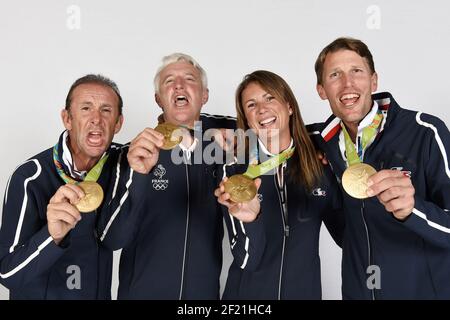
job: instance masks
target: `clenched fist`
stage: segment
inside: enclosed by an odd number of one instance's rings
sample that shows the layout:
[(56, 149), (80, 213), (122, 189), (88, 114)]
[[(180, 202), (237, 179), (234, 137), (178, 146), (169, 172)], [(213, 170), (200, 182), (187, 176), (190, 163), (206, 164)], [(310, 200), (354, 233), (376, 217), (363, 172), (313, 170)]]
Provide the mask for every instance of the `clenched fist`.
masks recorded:
[(150, 128), (146, 128), (134, 139), (131, 141), (127, 157), (130, 167), (135, 171), (142, 174), (148, 174), (158, 161), (160, 147), (163, 145), (164, 137), (162, 134)]
[[(222, 181), (219, 186), (214, 193), (219, 203), (227, 207), (230, 214), (237, 219), (241, 221), (246, 223), (254, 221), (257, 217), (260, 211), (260, 203), (258, 198), (256, 195), (252, 200), (245, 202), (241, 203), (237, 203), (230, 200), (230, 194), (225, 192), (224, 181), (225, 183), (228, 179), (226, 176)], [(258, 178), (254, 180), (257, 190), (258, 190), (261, 184), (261, 179)]]
[(49, 232), (56, 244), (59, 244), (69, 231), (74, 228), (81, 219), (81, 215), (75, 205), (85, 194), (81, 188), (72, 184), (66, 184), (59, 188), (51, 199), (47, 207), (47, 214), (48, 228)]

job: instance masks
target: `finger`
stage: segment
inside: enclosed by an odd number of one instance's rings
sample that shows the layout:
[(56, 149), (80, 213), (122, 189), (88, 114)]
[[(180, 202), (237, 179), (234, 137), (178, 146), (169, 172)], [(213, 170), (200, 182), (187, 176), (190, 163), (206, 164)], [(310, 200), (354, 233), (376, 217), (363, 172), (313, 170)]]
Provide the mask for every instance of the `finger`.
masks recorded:
[(229, 213), (233, 215), (234, 216), (238, 214), (241, 209), (243, 204), (241, 203), (232, 203), (234, 204), (230, 205), (229, 209)]
[(254, 181), (257, 191), (258, 191), (261, 185), (262, 181), (260, 178), (256, 178)]
[(393, 199), (386, 203), (385, 205), (385, 209), (390, 212), (400, 213), (404, 212), (409, 213), (411, 212), (414, 205), (414, 201), (413, 198), (404, 197), (400, 197), (400, 198)]
[(381, 201), (385, 203), (393, 199), (401, 197), (409, 197), (414, 195), (414, 190), (413, 188), (403, 187), (399, 187), (395, 186), (386, 190), (378, 195), (378, 197)]
[(68, 224), (73, 227), (74, 227), (79, 220), (77, 219), (67, 212), (63, 210), (54, 210), (50, 218), (48, 218), (48, 221), (49, 223), (62, 221), (63, 222)]
[(130, 145), (129, 150), (130, 153), (134, 152), (134, 150), (144, 149), (149, 151), (149, 152), (153, 153), (158, 149), (158, 145), (153, 141), (145, 138), (140, 138)]
[(214, 194), (217, 198), (218, 197), (224, 192), (222, 192), (220, 187), (219, 187), (214, 190)]
[[(393, 187), (399, 187), (406, 192), (408, 188), (412, 187), (411, 179), (407, 177), (400, 173), (400, 175), (387, 176), (383, 179), (376, 183), (371, 185), (369, 189), (368, 187), (367, 194), (370, 196), (378, 195)], [(406, 193), (402, 193), (399, 195), (406, 195)]]
[(153, 152), (148, 149), (141, 147), (134, 147), (132, 150), (131, 148), (128, 154), (130, 158), (142, 158), (146, 159), (147, 158), (151, 158), (153, 154), (155, 151), (155, 149), (153, 149)]
[(222, 193), (225, 192), (225, 187), (224, 183), (229, 180), (228, 179), (227, 177), (223, 177), (225, 178), (220, 182), (219, 186), (220, 190)]
[(222, 195), (218, 197), (218, 202), (223, 205), (227, 207), (229, 209), (231, 207), (235, 205), (235, 203), (230, 199), (230, 195), (227, 193), (223, 193)]
[(73, 205), (69, 203), (66, 202), (64, 203), (49, 204), (47, 208), (47, 219), (54, 219), (55, 217), (53, 216), (54, 212), (65, 212), (70, 215), (75, 219), (78, 221), (81, 220), (81, 215), (77, 208)]
[(401, 194), (401, 192), (400, 187), (392, 187), (384, 191), (377, 195), (378, 199), (384, 204), (393, 199), (398, 198)]
[(66, 202), (77, 203), (83, 196), (84, 198), (84, 193), (82, 189), (80, 187), (69, 184), (68, 184), (61, 186), (50, 200), (49, 203), (61, 203)]
[(397, 170), (392, 170), (384, 169), (386, 170), (382, 170), (372, 175), (368, 180), (368, 185), (370, 186), (373, 184), (379, 183), (381, 181), (388, 178), (404, 177), (403, 173)]
[(130, 148), (136, 145), (146, 146), (150, 143), (159, 147), (163, 146), (164, 137), (162, 134), (150, 128), (147, 128), (137, 136), (132, 142), (130, 146)]

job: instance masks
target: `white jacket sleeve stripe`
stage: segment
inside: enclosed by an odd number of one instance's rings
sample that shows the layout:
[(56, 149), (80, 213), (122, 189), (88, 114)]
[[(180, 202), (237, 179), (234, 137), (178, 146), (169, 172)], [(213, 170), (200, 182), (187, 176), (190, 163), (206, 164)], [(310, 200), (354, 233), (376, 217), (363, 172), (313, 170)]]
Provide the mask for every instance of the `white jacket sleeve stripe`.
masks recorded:
[(17, 245), (19, 241), (21, 231), (25, 214), (26, 209), (28, 200), (27, 187), (28, 183), (31, 181), (36, 179), (40, 174), (42, 170), (41, 167), (40, 163), (36, 159), (32, 159), (28, 161), (33, 161), (36, 165), (37, 166), (37, 170), (34, 175), (24, 180), (24, 196), (23, 200), (20, 214), (13, 243), (9, 250), (10, 253), (12, 253)]
[(4, 274), (0, 273), (0, 277), (4, 279), (9, 277), (13, 275), (19, 271), (23, 268), (36, 257), (40, 254), (40, 253), (47, 245), (53, 241), (53, 239), (50, 235), (50, 237), (46, 239), (43, 243), (39, 245), (37, 250), (35, 251), (25, 260), (12, 270)]
[(418, 216), (426, 221), (428, 225), (434, 228), (447, 233), (450, 233), (450, 229), (440, 225), (432, 221), (428, 220), (426, 214), (420, 211), (415, 208), (413, 208), (412, 212)]
[(100, 239), (100, 241), (103, 241), (108, 231), (114, 220), (120, 211), (121, 207), (128, 197), (129, 193), (129, 188), (131, 184), (132, 183), (134, 170), (132, 169), (131, 168), (129, 179), (126, 184), (126, 191), (122, 197), (121, 199), (118, 207), (114, 212), (107, 224), (104, 230)]
[(416, 120), (418, 124), (426, 127), (432, 129), (435, 135), (435, 138), (441, 152), (444, 161), (444, 165), (445, 171), (448, 177), (450, 178), (450, 171), (449, 167), (447, 154), (445, 148), (437, 130), (437, 128), (433, 125), (429, 123), (425, 122), (420, 119), (420, 117), (422, 113), (418, 112), (416, 115)]

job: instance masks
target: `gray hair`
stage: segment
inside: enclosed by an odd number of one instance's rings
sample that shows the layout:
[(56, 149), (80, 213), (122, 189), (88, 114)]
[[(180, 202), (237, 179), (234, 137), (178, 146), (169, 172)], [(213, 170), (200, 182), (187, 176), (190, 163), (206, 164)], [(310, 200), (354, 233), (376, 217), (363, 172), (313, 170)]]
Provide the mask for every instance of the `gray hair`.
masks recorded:
[(160, 73), (165, 67), (169, 65), (180, 61), (184, 61), (191, 64), (199, 71), (201, 76), (202, 84), (205, 89), (208, 88), (207, 80), (207, 76), (205, 70), (201, 67), (197, 61), (190, 56), (186, 54), (182, 53), (173, 53), (163, 58), (161, 66), (158, 69), (156, 74), (154, 78), (154, 83), (155, 93), (159, 93), (159, 89)]

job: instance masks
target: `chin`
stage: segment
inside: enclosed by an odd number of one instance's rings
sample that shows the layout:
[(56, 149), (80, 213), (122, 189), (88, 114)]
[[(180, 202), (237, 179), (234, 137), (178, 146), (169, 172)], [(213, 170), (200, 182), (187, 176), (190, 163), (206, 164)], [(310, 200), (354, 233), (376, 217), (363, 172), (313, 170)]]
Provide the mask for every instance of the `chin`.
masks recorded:
[(106, 150), (106, 146), (101, 146), (97, 147), (88, 147), (87, 149), (87, 153), (89, 156), (90, 157), (94, 158), (101, 157)]

